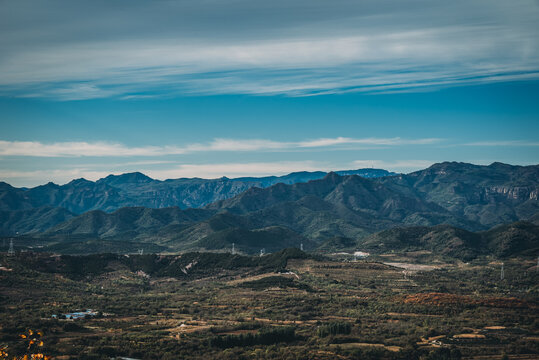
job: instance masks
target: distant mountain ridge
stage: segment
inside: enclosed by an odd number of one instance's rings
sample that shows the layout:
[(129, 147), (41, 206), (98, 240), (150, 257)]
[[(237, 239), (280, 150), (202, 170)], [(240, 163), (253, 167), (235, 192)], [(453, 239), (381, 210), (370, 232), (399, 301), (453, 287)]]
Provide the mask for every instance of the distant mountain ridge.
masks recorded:
[[(76, 179), (64, 185), (50, 183), (32, 188), (16, 188), (4, 182), (0, 182), (0, 211), (26, 210), (43, 207), (61, 207), (75, 214), (80, 214), (92, 210), (99, 210), (110, 212), (117, 210), (123, 207), (134, 207), (138, 206), (154, 208), (179, 207), (183, 209), (188, 208), (198, 208), (219, 200), (230, 198), (252, 187), (266, 188), (277, 183), (291, 184), (323, 178), (327, 173), (323, 172), (297, 172), (282, 176), (254, 177), (247, 177), (231, 179), (224, 177), (217, 179), (183, 178), (166, 180), (162, 181), (153, 179), (139, 172), (117, 175), (110, 175), (94, 182), (83, 179)], [(353, 174), (365, 177), (377, 177), (397, 175), (394, 173), (379, 169), (360, 169), (358, 170), (344, 170), (340, 173)]]

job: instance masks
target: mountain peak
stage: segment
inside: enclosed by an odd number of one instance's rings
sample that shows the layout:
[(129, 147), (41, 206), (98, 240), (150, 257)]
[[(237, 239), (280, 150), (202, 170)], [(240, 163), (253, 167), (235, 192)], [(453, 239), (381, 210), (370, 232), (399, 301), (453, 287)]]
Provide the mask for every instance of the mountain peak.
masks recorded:
[(105, 182), (110, 185), (111, 184), (139, 183), (147, 183), (155, 181), (155, 180), (140, 172), (129, 172), (131, 173), (126, 173), (119, 175), (109, 175), (103, 179), (99, 180), (101, 182)]
[[(92, 183), (92, 182), (84, 178), (77, 178), (79, 179), (75, 179), (69, 182), (67, 185), (71, 185), (78, 186), (86, 184)], [(47, 185), (51, 184), (55, 185), (52, 183), (47, 184)]]
[(341, 176), (337, 173), (333, 171), (329, 171), (326, 176), (323, 178), (324, 180), (337, 181), (341, 179)]
[(130, 173), (125, 173), (118, 176), (119, 177), (125, 179), (127, 179), (139, 181), (152, 181), (153, 179), (146, 175), (140, 172), (132, 172)]
[(511, 168), (514, 166), (505, 163), (499, 162), (494, 162), (489, 165), (488, 166), (488, 167), (493, 168)]

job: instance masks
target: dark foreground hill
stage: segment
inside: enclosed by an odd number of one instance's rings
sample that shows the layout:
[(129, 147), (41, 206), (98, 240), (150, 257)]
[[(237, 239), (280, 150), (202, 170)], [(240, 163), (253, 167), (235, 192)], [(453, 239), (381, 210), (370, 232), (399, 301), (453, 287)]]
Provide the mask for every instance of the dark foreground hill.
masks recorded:
[(293, 259), (304, 259), (313, 257), (298, 249), (288, 248), (274, 253), (259, 257), (254, 257), (228, 253), (192, 252), (179, 255), (158, 255), (152, 254), (131, 256), (106, 253), (95, 254), (84, 256), (72, 256), (68, 255), (56, 256), (49, 256), (38, 254), (21, 254), (26, 267), (31, 268), (36, 271), (61, 274), (72, 279), (80, 279), (89, 276), (95, 276), (124, 269), (134, 272), (141, 271), (152, 277), (169, 277), (185, 279), (211, 275), (215, 275), (224, 270), (235, 270), (245, 268), (256, 269), (261, 272), (274, 271), (283, 271), (286, 267), (288, 260)]
[(374, 234), (353, 245), (357, 248), (377, 253), (384, 253), (392, 251), (408, 251), (427, 250), (437, 255), (443, 255), (465, 260), (469, 260), (481, 255), (492, 255), (498, 257), (504, 257), (517, 255), (534, 257), (539, 255), (539, 226), (526, 222), (518, 222), (499, 226), (484, 232), (472, 232), (447, 225), (439, 225), (431, 227), (422, 227), (394, 228)]

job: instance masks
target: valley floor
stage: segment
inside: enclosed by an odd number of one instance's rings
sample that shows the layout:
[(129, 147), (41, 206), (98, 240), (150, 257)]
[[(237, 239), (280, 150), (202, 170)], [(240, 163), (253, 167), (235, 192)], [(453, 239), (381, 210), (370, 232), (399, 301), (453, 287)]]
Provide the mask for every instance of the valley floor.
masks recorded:
[[(42, 332), (40, 352), (55, 359), (105, 359), (124, 357), (139, 359), (500, 359), (538, 359), (539, 355), (538, 273), (534, 261), (516, 258), (504, 261), (504, 280), (501, 280), (501, 263), (490, 259), (477, 260), (469, 264), (421, 257), (413, 254), (392, 254), (374, 259), (355, 261), (319, 258), (288, 258), (285, 267), (272, 269), (258, 266), (199, 268), (195, 260), (177, 276), (165, 276), (127, 267), (120, 261), (102, 260), (99, 271), (76, 273), (64, 272), (63, 257), (52, 257), (47, 254), (20, 254), (14, 257), (0, 256), (0, 348), (4, 347), (10, 359), (28, 352), (28, 340), (20, 337), (31, 329)], [(87, 309), (95, 310), (98, 316), (74, 320), (64, 319), (61, 315)], [(54, 271), (36, 265), (44, 262), (55, 263)]]

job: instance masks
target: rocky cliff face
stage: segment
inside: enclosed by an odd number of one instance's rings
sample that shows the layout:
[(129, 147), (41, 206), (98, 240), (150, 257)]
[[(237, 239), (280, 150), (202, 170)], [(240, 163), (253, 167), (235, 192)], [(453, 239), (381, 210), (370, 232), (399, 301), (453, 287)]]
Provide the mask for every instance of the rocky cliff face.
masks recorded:
[(379, 180), (391, 188), (410, 193), (436, 204), (456, 215), (477, 223), (486, 229), (499, 224), (528, 219), (539, 211), (538, 193), (539, 187), (539, 166), (514, 166), (498, 163), (494, 163), (488, 166), (482, 166), (463, 163), (447, 162), (433, 165), (427, 169), (404, 175)]
[(522, 187), (500, 186), (492, 186), (484, 188), (484, 195), (486, 200), (492, 199), (497, 196), (502, 196), (509, 200), (517, 200), (521, 201), (532, 200), (538, 200), (539, 188), (535, 187)]

